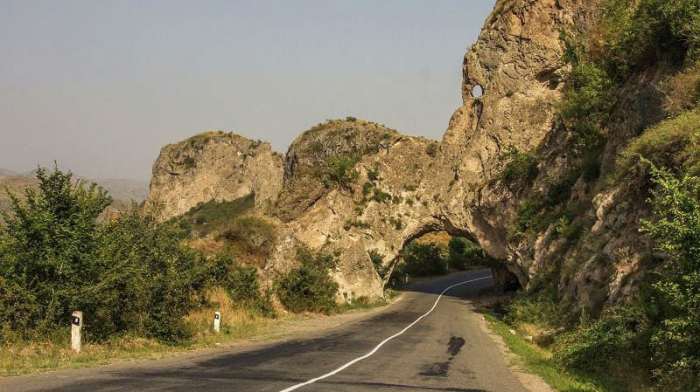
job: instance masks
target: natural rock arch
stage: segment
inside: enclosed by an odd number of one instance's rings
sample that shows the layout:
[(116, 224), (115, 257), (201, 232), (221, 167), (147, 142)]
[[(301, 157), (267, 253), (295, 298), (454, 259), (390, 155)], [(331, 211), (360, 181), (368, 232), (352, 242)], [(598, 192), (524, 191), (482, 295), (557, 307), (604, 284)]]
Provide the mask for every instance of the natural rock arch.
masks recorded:
[[(503, 165), (502, 154), (512, 148), (527, 152), (543, 143), (553, 130), (555, 103), (561, 98), (563, 85), (544, 83), (538, 75), (559, 75), (565, 67), (561, 60), (564, 46), (560, 39), (559, 30), (587, 12), (585, 1), (573, 1), (562, 7), (556, 0), (536, 1), (517, 1), (506, 12), (497, 12), (488, 19), (478, 41), (466, 54), (463, 66), (462, 105), (453, 115), (441, 142), (406, 136), (377, 124), (352, 118), (319, 124), (297, 139), (287, 152), (286, 167), (279, 165), (280, 159), (270, 152), (263, 163), (251, 158), (264, 156), (240, 149), (230, 166), (250, 163), (251, 168), (267, 167), (274, 181), (266, 181), (266, 174), (257, 174), (248, 187), (264, 190), (280, 189), (279, 196), (271, 191), (268, 200), (278, 200), (279, 208), (274, 216), (280, 220), (281, 236), (273, 255), (264, 269), (263, 276), (272, 276), (272, 271), (284, 271), (292, 265), (294, 245), (300, 243), (338, 255), (338, 268), (331, 272), (343, 291), (360, 295), (381, 295), (383, 283), (375, 272), (367, 254), (370, 249), (380, 249), (383, 254), (396, 255), (409, 239), (424, 231), (441, 229), (473, 239), (492, 257), (499, 261), (497, 271), (509, 270), (526, 287), (537, 268), (532, 248), (521, 249), (509, 240), (508, 230), (517, 212), (519, 194), (498, 180)], [(196, 187), (194, 200), (209, 196), (211, 190), (232, 188), (222, 199), (238, 192), (232, 178), (220, 178), (219, 171), (211, 170), (206, 174), (204, 161), (189, 169), (184, 161), (182, 172), (171, 173), (166, 158), (154, 173), (150, 199), (177, 200), (177, 213), (191, 206), (180, 196)], [(488, 87), (488, 93), (475, 100), (471, 90), (476, 84)], [(342, 173), (322, 173), (327, 168), (342, 169)], [(345, 171), (349, 159), (356, 174)], [(215, 150), (207, 144), (200, 151)], [(172, 153), (175, 148), (167, 147), (164, 151)], [(191, 182), (179, 184), (181, 178)], [(392, 263), (391, 256), (384, 263)]]

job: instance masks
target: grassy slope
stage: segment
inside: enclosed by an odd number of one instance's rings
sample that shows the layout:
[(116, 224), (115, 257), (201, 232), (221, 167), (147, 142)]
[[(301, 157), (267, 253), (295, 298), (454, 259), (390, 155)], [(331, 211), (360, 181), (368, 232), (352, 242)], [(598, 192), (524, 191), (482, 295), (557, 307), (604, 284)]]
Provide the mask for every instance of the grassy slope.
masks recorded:
[(511, 327), (496, 317), (486, 313), (485, 317), (492, 331), (501, 336), (511, 351), (518, 356), (517, 364), (522, 365), (528, 371), (539, 376), (551, 387), (562, 392), (627, 392), (634, 389), (629, 385), (630, 381), (624, 373), (619, 374), (617, 379), (605, 380), (590, 374), (569, 372), (563, 369), (554, 360), (550, 351), (526, 340), (522, 335), (510, 333)]

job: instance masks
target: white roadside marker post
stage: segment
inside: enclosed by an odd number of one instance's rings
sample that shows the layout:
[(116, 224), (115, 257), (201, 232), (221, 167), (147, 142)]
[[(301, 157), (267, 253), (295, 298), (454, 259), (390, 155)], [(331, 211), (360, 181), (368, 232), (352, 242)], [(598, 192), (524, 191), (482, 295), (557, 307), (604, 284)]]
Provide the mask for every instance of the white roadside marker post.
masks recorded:
[(220, 312), (215, 312), (214, 317), (214, 332), (218, 334), (220, 331), (220, 322), (221, 316)]
[(81, 349), (81, 333), (83, 322), (83, 311), (73, 311), (71, 318), (71, 349), (77, 353), (80, 353)]

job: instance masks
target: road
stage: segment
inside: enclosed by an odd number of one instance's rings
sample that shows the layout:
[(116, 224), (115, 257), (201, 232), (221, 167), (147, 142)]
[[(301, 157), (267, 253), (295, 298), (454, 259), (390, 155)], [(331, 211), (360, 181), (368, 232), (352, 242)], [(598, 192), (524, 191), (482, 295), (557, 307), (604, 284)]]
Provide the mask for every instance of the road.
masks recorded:
[[(509, 370), (494, 342), (483, 330), (479, 314), (472, 311), (468, 298), (492, 284), (488, 271), (473, 271), (454, 274), (414, 286), (404, 294), (404, 298), (387, 308), (345, 325), (314, 335), (283, 342), (219, 351), (155, 361), (140, 361), (88, 369), (67, 370), (38, 375), (0, 379), (0, 391), (284, 391), (409, 391), (528, 392)], [(436, 302), (440, 293), (448, 287), (465, 281), (469, 282), (451, 288)], [(325, 377), (309, 384), (303, 384), (320, 377)]]

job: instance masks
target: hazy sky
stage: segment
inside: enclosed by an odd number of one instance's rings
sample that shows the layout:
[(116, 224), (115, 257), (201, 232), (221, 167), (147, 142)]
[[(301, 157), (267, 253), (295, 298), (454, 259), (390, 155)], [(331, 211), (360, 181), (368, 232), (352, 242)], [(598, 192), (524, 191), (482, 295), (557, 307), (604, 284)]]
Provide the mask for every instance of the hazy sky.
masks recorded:
[(149, 179), (152, 163), (162, 146), (206, 130), (229, 130), (251, 138), (270, 141), (275, 149), (283, 153), (297, 135), (322, 120), (350, 115), (379, 122), (407, 134), (440, 139), (451, 115), (461, 102), (461, 64), (465, 49), (474, 42), (495, 0), (418, 0), (140, 1), (0, 1), (0, 167), (24, 172), (57, 159), (59, 166), (93, 178)]

